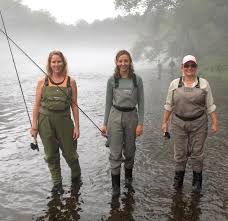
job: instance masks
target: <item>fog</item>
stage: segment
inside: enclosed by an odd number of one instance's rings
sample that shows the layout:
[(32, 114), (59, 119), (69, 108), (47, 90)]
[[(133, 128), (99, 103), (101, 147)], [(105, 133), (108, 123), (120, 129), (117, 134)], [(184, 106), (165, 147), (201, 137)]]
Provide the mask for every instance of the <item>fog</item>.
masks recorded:
[[(0, 164), (0, 220), (48, 220), (83, 220), (192, 220), (228, 220), (228, 186), (224, 179), (228, 176), (227, 165), (228, 143), (227, 136), (228, 114), (227, 88), (228, 30), (228, 0), (185, 0), (114, 0), (117, 7), (121, 7), (129, 14), (124, 17), (111, 18), (89, 24), (82, 20), (76, 25), (69, 26), (57, 23), (46, 11), (33, 12), (28, 8), (13, 0), (0, 0), (0, 9), (3, 14), (8, 35), (44, 70), (49, 52), (53, 50), (61, 50), (67, 58), (70, 75), (77, 81), (78, 91), (78, 104), (98, 126), (102, 125), (104, 116), (106, 84), (115, 67), (114, 58), (119, 49), (128, 49), (133, 57), (136, 73), (140, 72), (144, 83), (145, 101), (145, 127), (143, 136), (137, 138), (137, 148), (133, 182), (136, 194), (121, 187), (121, 196), (117, 203), (111, 200), (111, 192), (110, 169), (108, 161), (109, 149), (104, 147), (105, 139), (89, 120), (80, 112), (80, 135), (77, 152), (79, 153), (83, 184), (75, 193), (71, 192), (70, 173), (65, 161), (61, 159), (61, 164), (65, 194), (59, 198), (50, 197), (51, 182), (47, 166), (43, 161), (44, 149), (39, 138), (40, 152), (30, 150), (29, 122), (15, 72), (6, 37), (0, 32)], [(172, 187), (174, 167), (173, 158), (173, 137), (171, 133), (171, 140), (164, 140), (160, 130), (162, 111), (169, 83), (172, 79), (180, 74), (177, 70), (171, 74), (166, 66), (172, 57), (178, 67), (184, 54), (195, 54), (199, 61), (199, 71), (208, 76), (218, 110), (220, 132), (216, 135), (208, 137), (207, 151), (203, 191), (198, 197), (191, 193), (191, 170), (187, 171), (183, 192), (175, 194)], [(38, 79), (44, 76), (38, 68), (12, 44), (11, 44), (30, 116), (34, 102), (36, 84)], [(139, 8), (138, 2), (146, 9), (144, 14), (131, 13)], [(162, 73), (152, 69), (159, 61), (163, 67)], [(4, 29), (1, 21), (0, 28)]]
[[(27, 7), (20, 4), (20, 1), (6, 0), (1, 0), (0, 5), (9, 35), (41, 65), (45, 66), (47, 56), (50, 51), (54, 49), (58, 49), (64, 52), (69, 62), (70, 70), (74, 69), (80, 72), (109, 72), (113, 70), (113, 60), (116, 52), (121, 49), (127, 49), (132, 53), (134, 62), (139, 62), (150, 67), (156, 65), (158, 60), (166, 65), (172, 57), (179, 63), (182, 57), (187, 54), (194, 54), (200, 61), (200, 69), (206, 73), (209, 69), (226, 70), (228, 35), (227, 20), (228, 1), (224, 0), (214, 1), (210, 0), (200, 1), (193, 0), (189, 1), (175, 0), (171, 0), (167, 1), (159, 0), (155, 2), (151, 0), (147, 1), (140, 0), (132, 2), (131, 1), (115, 0), (116, 7), (123, 9), (128, 13), (125, 17), (109, 18), (102, 21), (95, 20), (92, 24), (88, 24), (86, 21), (82, 20), (75, 25), (66, 25), (57, 23), (53, 17), (46, 11), (32, 11)], [(7, 65), (8, 58), (5, 38), (0, 32), (0, 58), (1, 64)], [(145, 10), (145, 14), (136, 13), (140, 4)], [(20, 66), (20, 55), (18, 58)], [(4, 66), (2, 70), (7, 69)]]
[[(36, 61), (39, 66), (45, 70), (46, 63), (49, 52), (53, 50), (59, 50), (63, 52), (67, 59), (70, 72), (75, 74), (84, 73), (97, 73), (112, 74), (114, 67), (114, 58), (118, 50), (124, 49), (131, 50), (137, 38), (138, 33), (132, 20), (133, 17), (127, 18), (107, 19), (103, 21), (96, 21), (90, 25), (84, 21), (80, 21), (77, 26), (58, 24), (46, 11), (33, 12), (25, 6), (20, 5), (18, 1), (1, 0), (1, 7), (8, 35), (27, 53)], [(0, 54), (1, 72), (4, 73), (12, 72), (13, 66), (6, 38), (1, 32), (0, 34)], [(40, 69), (34, 68), (33, 64), (11, 43), (16, 62), (19, 72), (24, 73), (39, 73)], [(0, 28), (4, 30), (1, 22)], [(141, 29), (139, 24), (138, 29)]]

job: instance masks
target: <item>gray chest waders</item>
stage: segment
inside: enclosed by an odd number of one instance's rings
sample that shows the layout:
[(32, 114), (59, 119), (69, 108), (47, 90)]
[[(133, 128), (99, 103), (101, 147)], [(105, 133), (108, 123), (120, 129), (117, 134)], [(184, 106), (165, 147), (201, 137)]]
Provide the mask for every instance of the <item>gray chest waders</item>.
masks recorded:
[(136, 129), (138, 122), (138, 117), (136, 108), (137, 100), (137, 93), (136, 76), (133, 80), (133, 87), (124, 89), (125, 88), (119, 88), (118, 82), (115, 78), (115, 88), (113, 88), (113, 105), (110, 111), (107, 127), (108, 131), (108, 138), (110, 149), (110, 158), (109, 156), (111, 167), (111, 171), (114, 176), (120, 174), (120, 166), (124, 158), (125, 168), (132, 169), (134, 164), (134, 159), (136, 147), (135, 145), (136, 133)]
[(208, 121), (206, 111), (206, 106), (205, 102), (206, 92), (200, 88), (199, 82), (200, 82), (198, 77), (198, 84), (193, 88), (185, 87), (182, 82), (182, 78), (180, 78), (178, 88), (174, 91), (173, 95), (173, 99), (174, 105), (172, 119), (172, 130), (174, 137), (174, 158), (176, 162), (176, 171), (184, 171), (185, 169), (188, 157), (192, 157), (192, 164), (193, 170), (198, 171), (202, 171), (203, 163), (203, 147), (207, 134), (208, 125), (207, 124)]

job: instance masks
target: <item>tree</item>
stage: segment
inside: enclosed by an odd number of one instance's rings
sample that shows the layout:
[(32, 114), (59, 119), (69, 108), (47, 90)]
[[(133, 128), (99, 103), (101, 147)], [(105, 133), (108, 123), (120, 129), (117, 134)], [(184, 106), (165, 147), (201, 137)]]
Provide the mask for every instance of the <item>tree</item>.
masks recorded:
[(214, 64), (219, 63), (224, 63), (228, 56), (228, 29), (226, 28), (228, 21), (228, 0), (201, 0), (203, 1), (194, 0), (189, 1), (179, 0), (115, 0), (116, 8), (121, 9), (128, 13), (135, 13), (135, 11), (140, 11), (144, 20), (144, 33), (140, 35), (133, 48), (133, 56), (137, 59), (144, 59), (148, 61), (151, 61), (161, 54), (165, 55), (168, 57), (182, 57), (183, 55), (192, 53), (198, 57), (205, 64), (213, 62)]
[(136, 11), (143, 12), (143, 14), (147, 14), (151, 12), (154, 9), (172, 8), (176, 8), (181, 0), (116, 0), (114, 1), (116, 8), (116, 9), (120, 9), (124, 10), (129, 13), (135, 12)]

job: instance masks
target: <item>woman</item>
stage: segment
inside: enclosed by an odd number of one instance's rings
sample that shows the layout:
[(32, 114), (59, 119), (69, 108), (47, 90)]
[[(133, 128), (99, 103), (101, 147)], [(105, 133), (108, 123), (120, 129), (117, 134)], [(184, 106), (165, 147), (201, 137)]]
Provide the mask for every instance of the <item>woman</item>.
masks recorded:
[(182, 189), (186, 165), (189, 156), (192, 160), (193, 178), (192, 184), (194, 192), (200, 192), (202, 188), (202, 172), (203, 168), (204, 146), (208, 131), (208, 119), (207, 114), (209, 114), (211, 119), (211, 128), (213, 133), (218, 131), (217, 115), (216, 117), (216, 107), (213, 100), (211, 89), (208, 82), (204, 79), (197, 76), (197, 61), (195, 57), (191, 55), (187, 55), (183, 59), (181, 67), (182, 76), (172, 81), (169, 87), (166, 103), (164, 106), (165, 110), (163, 115), (162, 128), (163, 133), (168, 132), (168, 124), (170, 115), (172, 112), (172, 130), (174, 137), (174, 158), (176, 163), (175, 168), (174, 187), (177, 191)]
[[(62, 184), (59, 149), (61, 148), (62, 154), (71, 169), (71, 178), (73, 183), (77, 181), (81, 174), (78, 159), (78, 155), (76, 151), (77, 147), (77, 140), (80, 134), (79, 129), (79, 115), (77, 105), (77, 88), (75, 80), (74, 80), (68, 76), (67, 63), (63, 54), (59, 51), (54, 51), (49, 54), (47, 65), (47, 70), (48, 76), (39, 81), (38, 82), (36, 90), (35, 102), (33, 110), (31, 134), (36, 139), (38, 132), (40, 136), (44, 147), (45, 159), (48, 164), (53, 183), (52, 193), (63, 193)], [(71, 116), (70, 107), (72, 111), (75, 125), (74, 125)]]
[[(136, 136), (140, 136), (143, 132), (144, 108), (144, 98), (143, 83), (141, 77), (140, 77), (134, 73), (133, 65), (131, 56), (127, 50), (122, 50), (117, 53), (115, 62), (116, 66), (114, 75), (109, 78), (107, 85), (104, 124), (101, 130), (103, 136), (107, 136), (110, 148), (110, 157), (112, 184), (113, 191), (112, 196), (114, 197), (120, 195), (120, 173), (122, 160), (122, 155), (124, 156), (125, 178), (125, 183), (127, 187), (131, 186), (132, 180), (132, 172), (134, 164), (134, 160), (136, 147), (135, 142)], [(138, 111), (137, 113), (136, 105), (138, 105)]]

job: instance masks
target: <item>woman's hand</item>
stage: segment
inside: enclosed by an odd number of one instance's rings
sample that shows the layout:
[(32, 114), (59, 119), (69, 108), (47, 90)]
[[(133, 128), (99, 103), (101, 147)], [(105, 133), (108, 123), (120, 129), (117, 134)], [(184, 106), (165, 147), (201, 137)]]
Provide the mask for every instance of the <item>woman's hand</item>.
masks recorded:
[(73, 140), (77, 140), (80, 136), (80, 131), (78, 127), (74, 127), (73, 136)]
[(143, 125), (138, 125), (136, 128), (136, 136), (138, 136), (142, 135), (143, 131), (143, 127), (144, 129)]
[(105, 137), (107, 137), (107, 127), (105, 126), (104, 125), (101, 129), (101, 135)]
[(31, 128), (30, 131), (31, 136), (34, 137), (35, 140), (37, 137), (38, 131), (39, 130), (35, 128)]
[(218, 124), (216, 123), (212, 123), (211, 125), (211, 129), (213, 133), (217, 133), (219, 131)]
[(163, 122), (162, 125), (161, 129), (164, 135), (165, 132), (168, 132), (168, 122)]

